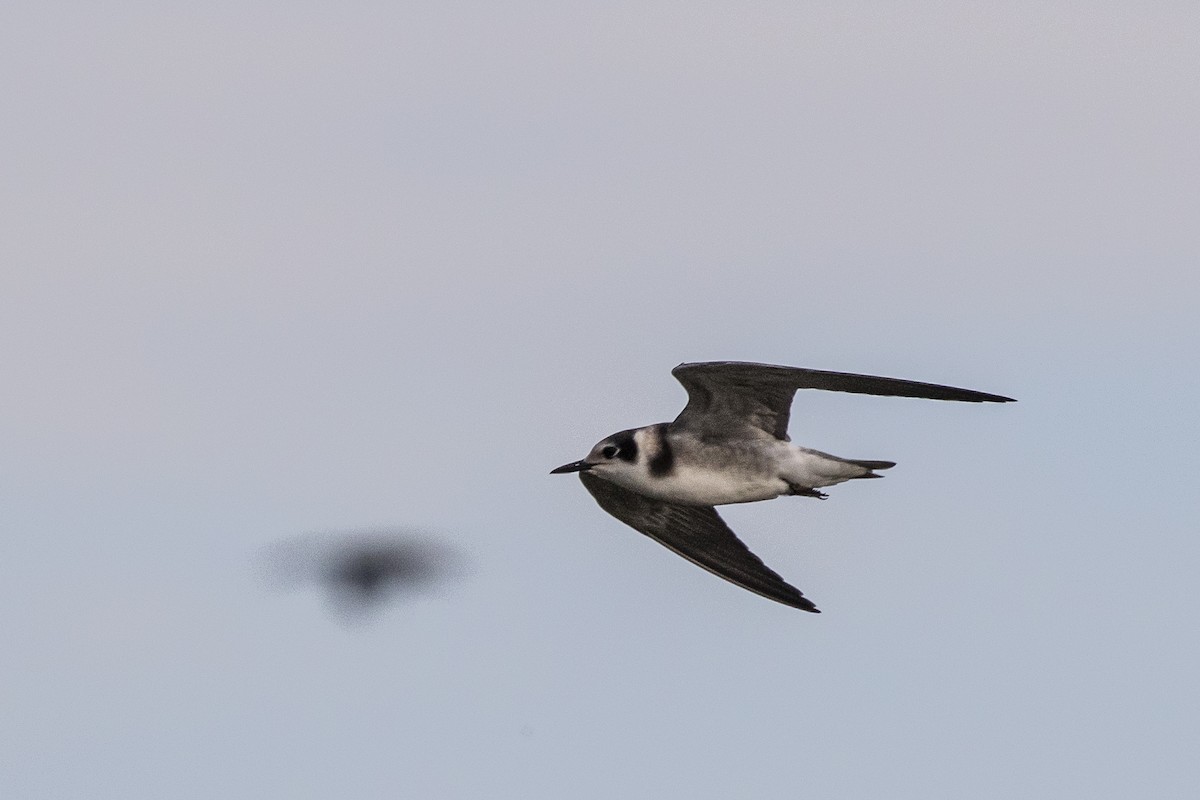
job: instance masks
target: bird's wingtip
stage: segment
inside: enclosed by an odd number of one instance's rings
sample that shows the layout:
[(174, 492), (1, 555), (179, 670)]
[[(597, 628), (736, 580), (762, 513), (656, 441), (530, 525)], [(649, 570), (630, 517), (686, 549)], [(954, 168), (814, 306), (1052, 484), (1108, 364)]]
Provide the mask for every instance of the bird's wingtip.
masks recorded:
[(818, 614), (822, 613), (818, 607), (806, 597), (801, 595), (785, 602), (790, 606), (806, 612)]

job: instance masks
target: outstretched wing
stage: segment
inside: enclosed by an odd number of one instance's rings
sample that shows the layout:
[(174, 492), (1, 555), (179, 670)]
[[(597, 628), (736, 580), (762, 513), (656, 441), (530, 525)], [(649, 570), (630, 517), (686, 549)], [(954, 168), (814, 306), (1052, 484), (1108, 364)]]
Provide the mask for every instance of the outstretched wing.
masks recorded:
[(797, 389), (816, 389), (864, 394), (972, 402), (1012, 402), (1012, 398), (948, 386), (883, 377), (741, 362), (702, 362), (681, 364), (671, 371), (688, 392), (689, 402), (673, 423), (673, 427), (691, 430), (706, 436), (728, 437), (732, 431), (742, 436), (769, 436), (786, 441), (791, 402)]
[(768, 567), (741, 542), (712, 507), (673, 504), (646, 497), (582, 471), (579, 476), (584, 486), (606, 512), (701, 567), (739, 586), (773, 600), (802, 610), (819, 613), (815, 605)]

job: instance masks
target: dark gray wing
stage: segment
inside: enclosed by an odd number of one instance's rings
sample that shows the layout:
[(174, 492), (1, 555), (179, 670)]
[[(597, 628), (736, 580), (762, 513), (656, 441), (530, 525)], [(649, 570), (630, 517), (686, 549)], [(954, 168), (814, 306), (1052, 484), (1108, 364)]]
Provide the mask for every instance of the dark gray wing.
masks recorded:
[(806, 611), (820, 613), (813, 603), (755, 556), (724, 522), (713, 507), (678, 505), (646, 497), (582, 471), (579, 476), (584, 486), (606, 512), (701, 567), (737, 585), (775, 601)]
[(734, 429), (745, 435), (768, 435), (786, 442), (790, 408), (797, 389), (816, 389), (864, 394), (973, 402), (1012, 402), (1011, 398), (948, 386), (884, 377), (742, 362), (702, 362), (681, 364), (671, 371), (689, 393), (688, 404), (672, 424), (677, 427), (695, 430), (702, 434), (726, 436)]

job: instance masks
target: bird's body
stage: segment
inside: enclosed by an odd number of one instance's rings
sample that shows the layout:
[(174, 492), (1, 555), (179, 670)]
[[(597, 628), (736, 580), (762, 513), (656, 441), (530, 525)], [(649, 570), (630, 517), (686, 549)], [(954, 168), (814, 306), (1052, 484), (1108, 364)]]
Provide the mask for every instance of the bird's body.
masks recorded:
[(637, 456), (628, 464), (630, 468), (612, 471), (603, 477), (625, 488), (654, 499), (691, 505), (711, 506), (761, 501), (795, 493), (797, 487), (812, 490), (837, 484), (855, 478), (879, 477), (872, 470), (890, 467), (892, 462), (871, 462), (873, 467), (780, 440), (756, 438), (710, 440), (687, 430), (674, 430), (667, 422), (615, 434), (626, 443), (626, 453), (631, 443)]
[(754, 556), (717, 515), (714, 506), (768, 500), (787, 494), (825, 498), (818, 489), (854, 479), (883, 477), (874, 472), (894, 466), (894, 462), (847, 459), (792, 444), (786, 433), (794, 391), (800, 388), (974, 402), (1009, 402), (1010, 398), (946, 386), (872, 376), (737, 362), (680, 364), (673, 372), (688, 391), (689, 403), (674, 421), (622, 431), (598, 442), (586, 458), (555, 469), (553, 473), (578, 472), (586, 488), (606, 511), (699, 565), (739, 585), (780, 602), (809, 611), (818, 611), (812, 603)]

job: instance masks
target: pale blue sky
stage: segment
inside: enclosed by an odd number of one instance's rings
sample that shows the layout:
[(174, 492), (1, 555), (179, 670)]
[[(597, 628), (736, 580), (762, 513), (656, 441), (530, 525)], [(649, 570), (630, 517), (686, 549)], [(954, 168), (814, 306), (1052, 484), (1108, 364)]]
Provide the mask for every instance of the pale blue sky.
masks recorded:
[[(0, 402), (0, 628), (0, 788), (5, 798), (688, 797), (932, 798), (1186, 798), (1200, 781), (1200, 643), (1193, 609), (1200, 561), (1195, 476), (1200, 231), (1200, 12), (1194, 4), (823, 4), (347, 3), (330, 4), (15, 4), (0, 12)], [(754, 550), (820, 605), (819, 618), (777, 605), (712, 578), (604, 515), (574, 479), (546, 474), (615, 430), (673, 418), (685, 396), (668, 372), (678, 361), (743, 359), (938, 381), (1018, 397), (1004, 408), (807, 393), (796, 400), (793, 439), (847, 457), (896, 459), (887, 480), (835, 487), (826, 503), (787, 498), (723, 512)], [(306, 532), (378, 526), (437, 531), (468, 560), (469, 574), (358, 625), (340, 625), (318, 592), (272, 592), (257, 567), (265, 547)]]

